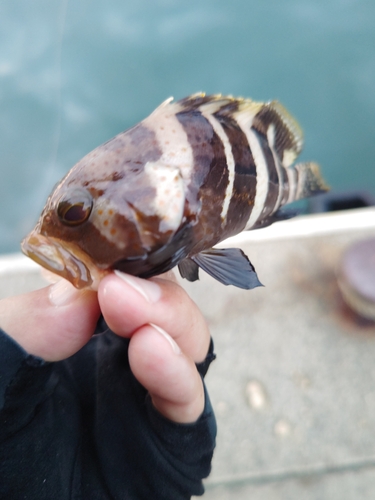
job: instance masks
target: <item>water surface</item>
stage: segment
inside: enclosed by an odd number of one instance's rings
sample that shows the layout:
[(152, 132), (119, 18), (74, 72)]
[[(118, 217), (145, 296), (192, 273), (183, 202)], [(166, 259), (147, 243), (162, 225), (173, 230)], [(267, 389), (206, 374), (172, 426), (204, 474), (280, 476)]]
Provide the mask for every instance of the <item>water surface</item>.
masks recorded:
[(302, 159), (314, 159), (321, 164), (328, 182), (337, 190), (366, 188), (375, 194), (375, 3), (371, 0), (265, 0), (261, 2), (245, 0), (192, 0), (188, 2), (175, 0), (58, 0), (3, 0), (0, 5), (0, 252), (17, 251), (20, 240), (33, 225), (53, 184), (82, 156), (101, 143), (140, 120), (171, 94), (177, 98), (199, 91), (228, 93), (263, 100), (280, 99), (299, 120), (305, 132), (306, 144)]

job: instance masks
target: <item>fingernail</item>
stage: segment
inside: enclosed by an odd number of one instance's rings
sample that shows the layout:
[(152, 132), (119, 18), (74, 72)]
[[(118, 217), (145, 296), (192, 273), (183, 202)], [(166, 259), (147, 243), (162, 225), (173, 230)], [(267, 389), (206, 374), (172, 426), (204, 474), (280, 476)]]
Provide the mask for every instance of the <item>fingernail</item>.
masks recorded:
[(160, 299), (161, 295), (161, 289), (157, 283), (149, 281), (126, 274), (122, 273), (121, 271), (115, 270), (114, 272), (116, 275), (140, 294), (150, 303), (155, 303)]
[(68, 304), (77, 298), (77, 295), (79, 295), (79, 292), (71, 283), (64, 279), (61, 280), (54, 284), (50, 289), (49, 294), (49, 298), (51, 303), (56, 306), (63, 306)]
[(151, 326), (157, 331), (169, 342), (172, 347), (175, 354), (179, 354), (181, 353), (181, 349), (171, 336), (158, 326), (152, 323), (150, 323), (150, 327)]

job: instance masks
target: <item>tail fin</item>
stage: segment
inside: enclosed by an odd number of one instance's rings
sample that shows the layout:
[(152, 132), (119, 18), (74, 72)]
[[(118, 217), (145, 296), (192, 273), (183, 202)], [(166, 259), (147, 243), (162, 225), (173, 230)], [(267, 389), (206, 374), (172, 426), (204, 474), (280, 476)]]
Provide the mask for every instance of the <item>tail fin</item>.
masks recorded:
[(312, 162), (308, 162), (304, 163), (300, 163), (294, 166), (294, 167), (297, 172), (297, 179), (296, 200), (309, 197), (329, 191), (330, 188), (328, 186), (325, 182), (321, 175), (319, 167), (316, 163)]

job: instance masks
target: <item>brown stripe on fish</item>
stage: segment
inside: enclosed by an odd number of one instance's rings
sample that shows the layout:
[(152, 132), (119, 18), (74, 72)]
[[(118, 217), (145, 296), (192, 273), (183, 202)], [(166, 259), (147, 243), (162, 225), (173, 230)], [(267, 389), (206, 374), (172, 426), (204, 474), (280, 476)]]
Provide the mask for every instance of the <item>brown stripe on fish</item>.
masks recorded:
[(225, 149), (222, 141), (209, 121), (198, 111), (177, 113), (176, 117), (185, 129), (193, 154), (193, 168), (189, 191), (189, 205), (190, 215), (195, 217), (200, 209), (198, 229), (202, 231), (200, 238), (208, 238), (201, 244), (207, 246), (207, 242), (220, 234), (221, 222), (221, 212), (229, 179)]
[[(49, 217), (44, 217), (41, 229), (41, 234), (51, 236), (63, 241), (71, 242), (76, 245), (89, 255), (97, 263), (99, 267), (107, 267), (112, 263), (123, 258), (124, 254), (124, 249), (113, 242), (108, 240), (92, 222), (88, 221), (83, 225), (75, 227), (64, 226), (58, 223), (57, 218), (57, 214), (52, 210)], [(144, 256), (145, 250), (139, 236), (137, 228), (133, 222), (122, 216), (114, 213), (114, 222), (113, 226), (121, 237), (131, 244), (133, 255)]]
[(294, 119), (282, 105), (275, 100), (270, 103), (264, 104), (255, 116), (253, 120), (253, 127), (267, 136), (268, 142), (274, 154), (275, 163), (279, 178), (279, 194), (273, 211), (275, 211), (281, 206), (295, 199), (296, 183), (296, 171), (289, 172), (290, 166), (302, 148), (303, 134), (298, 124)]
[(228, 137), (225, 132), (220, 122), (211, 112), (204, 110), (202, 105), (201, 109), (202, 115), (209, 121), (213, 128), (215, 132), (221, 140), (223, 145), (226, 158), (226, 162), (228, 174), (228, 181), (224, 198), (220, 215), (221, 215), (222, 223), (224, 226), (226, 219), (227, 213), (232, 196), (233, 192), (233, 186), (235, 174), (235, 164), (233, 155), (232, 151), (232, 147)]
[(254, 129), (253, 129), (262, 150), (264, 159), (268, 173), (268, 188), (267, 195), (265, 199), (264, 204), (261, 211), (261, 216), (265, 217), (274, 211), (278, 199), (279, 193), (279, 178), (273, 155), (268, 143), (267, 137), (262, 133)]
[(247, 222), (246, 221), (245, 230), (251, 229), (257, 222), (262, 213), (266, 200), (269, 189), (269, 177), (268, 166), (262, 146), (257, 133), (252, 127), (254, 116), (258, 113), (263, 103), (258, 103), (248, 100), (239, 101), (238, 111), (233, 113), (233, 117), (246, 137), (253, 157), (256, 169), (256, 190), (254, 204)]
[(273, 125), (275, 130), (274, 147), (283, 165), (287, 167), (291, 164), (300, 152), (302, 148), (303, 134), (298, 124), (285, 108), (279, 102), (274, 101), (263, 105), (260, 110), (255, 116), (253, 120), (253, 126), (263, 134), (267, 135), (270, 126)]
[(199, 106), (199, 109), (212, 125), (215, 131), (221, 139), (224, 146), (227, 161), (228, 173), (228, 182), (221, 212), (222, 226), (226, 225), (226, 222), (229, 206), (232, 199), (235, 174), (235, 162), (232, 151), (232, 145), (222, 125), (218, 119), (219, 116), (230, 119), (232, 115), (237, 109), (240, 101), (231, 97), (225, 97), (219, 94), (219, 95), (212, 95), (210, 101)]
[(280, 206), (282, 206), (288, 203), (289, 196), (291, 187), (290, 186), (290, 182), (288, 174), (288, 170), (292, 170), (292, 168), (284, 169), (284, 167), (282, 167), (283, 175), (283, 179), (284, 179), (283, 183), (281, 187), (281, 195)]
[(252, 124), (252, 128), (257, 131), (259, 140), (261, 141), (261, 146), (265, 156), (269, 175), (269, 188), (262, 212), (262, 216), (264, 217), (276, 211), (280, 207), (283, 191), (284, 175), (282, 170), (281, 161), (282, 156), (278, 149), (279, 127), (288, 131), (277, 112), (269, 106), (271, 104), (264, 104), (261, 109), (254, 117)]
[(226, 237), (235, 234), (243, 229), (250, 216), (254, 204), (257, 180), (256, 179), (256, 168), (253, 156), (247, 139), (243, 131), (235, 120), (221, 111), (214, 115), (220, 123), (231, 145), (235, 168), (235, 173), (231, 198), (226, 218), (225, 233)]
[(283, 196), (283, 186), (286, 179), (286, 175), (285, 170), (281, 164), (281, 160), (275, 148), (275, 137), (276, 133), (275, 128), (275, 124), (271, 123), (268, 128), (267, 133), (267, 138), (269, 146), (272, 152), (276, 170), (278, 177), (278, 184), (279, 188), (278, 197), (273, 210), (274, 212), (277, 211), (281, 204)]
[(222, 102), (226, 101), (225, 103), (221, 104), (220, 108), (217, 113), (221, 115), (222, 116), (226, 116), (231, 117), (232, 114), (238, 110), (240, 104), (243, 100), (242, 99), (228, 98), (224, 99), (223, 97)]
[(244, 102), (244, 98), (234, 98), (231, 96), (224, 96), (221, 94), (206, 95), (203, 93), (198, 93), (178, 101), (177, 104), (184, 108), (186, 110), (191, 110), (201, 108), (201, 106), (212, 103), (216, 108), (217, 112), (220, 108), (220, 112), (228, 114), (232, 113), (238, 110), (239, 104)]
[(193, 110), (197, 109), (203, 104), (211, 102), (216, 97), (211, 95), (206, 95), (203, 93), (199, 93), (187, 97), (176, 102), (187, 111), (189, 110)]

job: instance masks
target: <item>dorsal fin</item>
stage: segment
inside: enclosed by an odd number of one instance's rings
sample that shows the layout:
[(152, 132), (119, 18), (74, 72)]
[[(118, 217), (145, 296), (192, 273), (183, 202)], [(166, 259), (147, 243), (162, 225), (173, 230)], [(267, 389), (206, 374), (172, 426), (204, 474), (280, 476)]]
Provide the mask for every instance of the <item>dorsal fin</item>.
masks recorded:
[(153, 116), (156, 115), (161, 112), (164, 112), (166, 107), (171, 104), (174, 99), (173, 95), (165, 100), (156, 108), (154, 110), (149, 116)]
[[(271, 146), (279, 158), (282, 164), (285, 168), (290, 167), (302, 150), (303, 142), (303, 133), (301, 128), (298, 123), (282, 105), (276, 100), (266, 103), (254, 101), (250, 99), (236, 98), (219, 94), (207, 95), (203, 92), (199, 92), (174, 103), (178, 108), (186, 111), (193, 110), (199, 110), (206, 113), (222, 115), (233, 116), (244, 129), (251, 127), (258, 132), (266, 136)], [(161, 110), (173, 100), (171, 98), (160, 105), (155, 111)]]
[(187, 110), (192, 109), (197, 109), (204, 104), (214, 102), (220, 100), (223, 96), (220, 94), (207, 95), (203, 92), (198, 92), (196, 93), (184, 98), (177, 102), (182, 108)]
[(267, 136), (269, 141), (274, 143), (269, 145), (274, 148), (284, 167), (289, 167), (300, 153), (303, 145), (303, 134), (302, 130), (297, 122), (281, 104), (277, 100), (272, 102), (263, 104), (261, 108), (254, 118), (252, 125), (257, 131)]
[(220, 94), (207, 95), (203, 92), (199, 92), (183, 99), (177, 102), (179, 105), (186, 110), (191, 110), (198, 109), (203, 111), (203, 109), (209, 112), (215, 112), (223, 106), (229, 103), (234, 100), (231, 96), (224, 96)]

